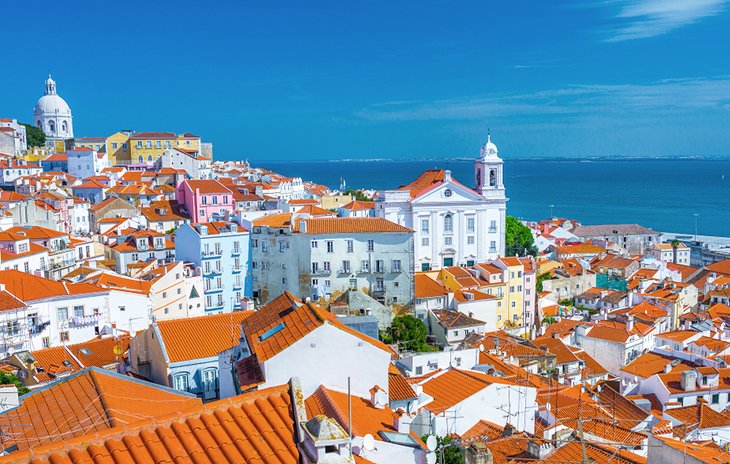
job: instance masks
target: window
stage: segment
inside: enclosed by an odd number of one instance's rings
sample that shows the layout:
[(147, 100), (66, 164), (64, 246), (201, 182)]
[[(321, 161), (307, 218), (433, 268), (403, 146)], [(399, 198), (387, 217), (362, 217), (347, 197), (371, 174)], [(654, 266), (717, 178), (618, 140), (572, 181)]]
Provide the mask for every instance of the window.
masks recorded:
[(497, 228), (496, 224), (496, 220), (492, 220), (490, 221), (489, 230), (487, 230), (491, 233), (495, 233)]
[(385, 272), (385, 269), (384, 260), (376, 260), (376, 272), (380, 273)]
[(311, 243), (311, 247), (312, 249), (316, 249), (318, 246), (318, 242), (316, 240), (312, 240)]
[(452, 190), (448, 189), (447, 188), (444, 192), (444, 196), (447, 198), (451, 197), (453, 193)]
[(374, 251), (374, 240), (368, 240), (367, 245), (367, 251), (371, 252)]
[(369, 261), (367, 260), (362, 260), (361, 263), (361, 272), (369, 272)]
[(376, 291), (383, 291), (384, 289), (384, 279), (382, 278), (377, 278), (376, 281)]
[(711, 398), (711, 403), (714, 404), (718, 404), (719, 402), (720, 395), (718, 394), (713, 394)]
[(24, 272), (26, 273), (30, 273), (29, 262), (25, 261), (27, 262), (24, 262)]
[(181, 391), (188, 391), (189, 385), (189, 378), (188, 374), (179, 374), (174, 376), (174, 389)]
[(68, 331), (64, 331), (59, 333), (59, 337), (61, 342), (67, 342), (70, 340), (69, 333)]
[(119, 148), (118, 147), (118, 143), (114, 142), (112, 144), (112, 148), (115, 149)]
[(319, 269), (319, 263), (317, 262), (313, 262), (311, 263), (312, 273), (314, 274), (318, 273)]
[(421, 232), (424, 234), (428, 234), (429, 232), (429, 220), (427, 219), (422, 219), (421, 222)]
[(453, 238), (449, 236), (448, 237), (444, 237), (444, 244), (447, 246), (451, 246), (453, 242)]
[(401, 272), (401, 261), (399, 260), (392, 260), (392, 272)]
[(68, 318), (68, 308), (64, 307), (60, 307), (62, 308), (57, 308), (57, 317), (60, 322), (66, 321)]
[(329, 272), (331, 271), (331, 265), (329, 261), (325, 261), (324, 263), (323, 261), (323, 267), (324, 271)]
[(317, 286), (318, 284), (318, 279), (312, 279), (311, 281), (311, 285), (313, 286)]
[(422, 237), (422, 246), (428, 246), (429, 244), (429, 239), (428, 237), (424, 237), (423, 239)]
[(268, 242), (264, 240), (262, 240), (261, 243), (261, 248), (262, 252), (267, 252), (268, 248)]
[(152, 141), (148, 140), (147, 142), (146, 140), (146, 148), (152, 148)]
[(119, 310), (120, 312), (124, 312), (126, 311), (126, 307), (124, 306), (119, 306)]
[(342, 265), (342, 269), (343, 273), (350, 273), (350, 261), (348, 260), (343, 260)]
[(453, 218), (451, 214), (448, 214), (444, 216), (444, 232), (448, 233), (452, 233), (453, 231)]
[(84, 317), (84, 306), (74, 306), (74, 317)]
[(252, 238), (251, 243), (252, 248), (258, 248), (258, 239), (253, 239)]
[(496, 252), (496, 241), (490, 241), (490, 245), (489, 250), (491, 252)]
[(468, 218), (467, 219), (467, 232), (472, 233), (475, 231), (475, 218), (471, 217), (470, 217)]
[(349, 282), (349, 288), (352, 290), (356, 290), (357, 288), (357, 279), (350, 279)]
[(156, 149), (157, 148), (161, 148), (161, 141), (159, 140), (157, 140), (155, 144)]
[(169, 149), (170, 147), (171, 149), (171, 145), (170, 141), (165, 141), (165, 147)]
[(240, 244), (238, 241), (234, 241), (233, 246), (233, 252), (236, 254), (240, 253)]
[(212, 196), (212, 203), (213, 205), (217, 205), (218, 203), (218, 197), (216, 196)]
[(332, 241), (326, 241), (326, 248), (328, 253), (333, 253), (334, 251), (334, 242)]
[(475, 237), (473, 236), (468, 236), (467, 239), (467, 244), (472, 245), (475, 243)]
[(354, 248), (354, 241), (352, 240), (348, 240), (346, 241), (347, 247), (347, 251), (348, 253), (352, 253)]
[(43, 337), (42, 340), (42, 347), (45, 348), (49, 348), (50, 346), (50, 338), (48, 337)]
[(206, 196), (202, 196), (201, 199), (201, 204), (203, 205), (207, 205), (207, 198)]
[(125, 150), (129, 149), (128, 148), (128, 147), (127, 143), (123, 143), (122, 145), (122, 149)]
[(421, 366), (417, 366), (415, 370), (416, 376), (418, 376), (423, 374), (423, 367)]

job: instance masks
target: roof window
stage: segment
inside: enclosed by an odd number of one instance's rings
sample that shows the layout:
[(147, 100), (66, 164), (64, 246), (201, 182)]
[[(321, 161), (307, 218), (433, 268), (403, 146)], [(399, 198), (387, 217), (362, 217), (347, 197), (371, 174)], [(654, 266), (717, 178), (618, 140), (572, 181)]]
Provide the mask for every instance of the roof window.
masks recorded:
[(285, 324), (282, 322), (272, 328), (263, 333), (259, 338), (259, 341), (263, 342), (264, 341), (279, 332), (285, 328)]

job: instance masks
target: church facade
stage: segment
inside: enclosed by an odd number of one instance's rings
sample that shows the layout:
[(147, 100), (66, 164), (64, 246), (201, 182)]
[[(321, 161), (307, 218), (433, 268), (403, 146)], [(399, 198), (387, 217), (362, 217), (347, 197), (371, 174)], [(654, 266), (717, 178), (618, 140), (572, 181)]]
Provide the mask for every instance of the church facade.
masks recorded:
[(49, 76), (45, 83), (45, 94), (37, 101), (34, 111), (34, 124), (45, 133), (48, 147), (58, 147), (59, 144), (63, 145), (72, 141), (74, 137), (73, 132), (73, 120), (71, 111), (69, 106), (64, 99), (57, 94), (56, 83), (49, 74)]
[(503, 179), (503, 161), (499, 158), (497, 148), (489, 136), (474, 167), (474, 187), (470, 188), (453, 178), (450, 171), (440, 169), (428, 170), (412, 182), (395, 190), (380, 191), (376, 200), (376, 215), (387, 219), (415, 230), (414, 245), (415, 270), (428, 270), (457, 265), (467, 266), (504, 256), (505, 247), (504, 238), (507, 199)]

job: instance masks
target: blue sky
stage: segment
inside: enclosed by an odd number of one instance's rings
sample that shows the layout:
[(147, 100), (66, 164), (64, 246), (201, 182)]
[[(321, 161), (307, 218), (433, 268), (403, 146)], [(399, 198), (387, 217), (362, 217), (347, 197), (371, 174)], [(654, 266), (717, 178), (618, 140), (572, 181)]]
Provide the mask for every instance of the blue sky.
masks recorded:
[(504, 158), (547, 156), (663, 156), (729, 155), (730, 99), (730, 0), (478, 1), (441, 0), (332, 2), (191, 2), (26, 2), (5, 25), (4, 69), (0, 76), (0, 115), (29, 121), (47, 73), (52, 71), (60, 93), (72, 107), (76, 136), (100, 136), (122, 129), (193, 132), (214, 143), (216, 158), (277, 159), (402, 158), (476, 155), (489, 127)]

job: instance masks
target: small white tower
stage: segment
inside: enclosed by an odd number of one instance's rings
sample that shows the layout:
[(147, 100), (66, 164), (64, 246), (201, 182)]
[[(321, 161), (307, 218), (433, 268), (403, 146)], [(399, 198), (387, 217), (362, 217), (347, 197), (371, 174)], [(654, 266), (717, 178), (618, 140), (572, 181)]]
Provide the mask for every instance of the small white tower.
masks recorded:
[(74, 139), (73, 131), (72, 114), (70, 108), (64, 99), (57, 94), (56, 83), (49, 74), (49, 76), (45, 83), (45, 93), (38, 101), (34, 110), (34, 119), (35, 125), (43, 131), (50, 142), (56, 141)]
[(491, 136), (489, 133), (486, 144), (481, 148), (480, 156), (475, 162), (475, 183), (477, 192), (487, 199), (506, 201), (504, 184), (503, 183), (503, 161), (498, 155), (498, 150), (495, 144), (491, 140)]

